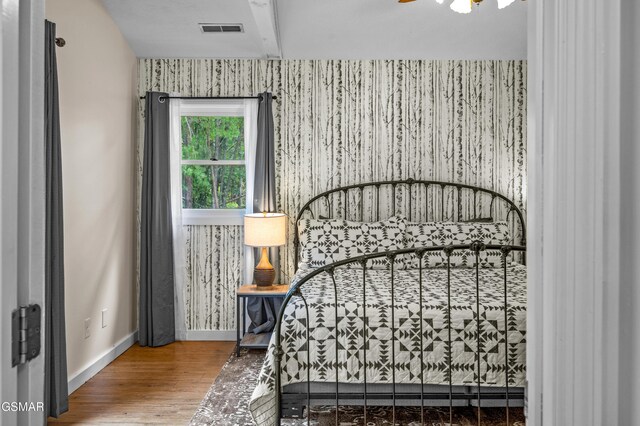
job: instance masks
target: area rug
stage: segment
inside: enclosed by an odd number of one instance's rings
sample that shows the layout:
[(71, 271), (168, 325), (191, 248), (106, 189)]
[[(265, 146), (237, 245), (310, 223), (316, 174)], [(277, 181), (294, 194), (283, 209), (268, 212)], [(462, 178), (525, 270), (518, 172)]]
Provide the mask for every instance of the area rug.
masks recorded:
[[(248, 351), (244, 349), (239, 358), (233, 354), (226, 363), (190, 421), (191, 426), (215, 425), (242, 426), (254, 424), (249, 411), (248, 404), (265, 356), (265, 352), (256, 350)], [(363, 426), (363, 407), (341, 407), (338, 413), (338, 426)], [(392, 426), (392, 411), (390, 407), (368, 407), (367, 426)], [(397, 407), (395, 426), (421, 426), (420, 409), (412, 407)], [(449, 426), (449, 412), (448, 408), (426, 408), (424, 414), (424, 426)], [(318, 426), (335, 426), (335, 407), (318, 407), (311, 410), (311, 424)], [(466, 426), (477, 425), (476, 410), (469, 407), (454, 408), (454, 417), (452, 426)], [(481, 409), (482, 426), (501, 426), (506, 425), (504, 409), (494, 408)], [(510, 426), (524, 426), (523, 409), (513, 407), (510, 411)], [(306, 420), (292, 419), (284, 419), (283, 425), (306, 425)]]

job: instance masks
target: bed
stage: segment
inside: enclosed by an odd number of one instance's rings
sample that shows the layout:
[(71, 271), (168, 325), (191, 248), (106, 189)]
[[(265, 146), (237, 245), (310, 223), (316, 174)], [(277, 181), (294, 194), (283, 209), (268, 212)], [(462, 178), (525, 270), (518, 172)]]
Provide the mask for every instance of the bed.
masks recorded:
[[(280, 424), (282, 417), (302, 417), (310, 412), (304, 408), (319, 405), (361, 405), (366, 419), (368, 406), (386, 405), (395, 407), (403, 405), (430, 406), (505, 406), (509, 408), (524, 404), (526, 336), (526, 269), (522, 262), (525, 245), (514, 243), (514, 234), (524, 243), (524, 222), (520, 211), (514, 202), (495, 192), (471, 186), (438, 182), (408, 180), (361, 184), (332, 190), (312, 198), (297, 215), (295, 240), (298, 269), (282, 308), (250, 405), (253, 418), (260, 425)], [(390, 207), (392, 216), (380, 222), (381, 190), (386, 186), (391, 191), (391, 201), (396, 200), (397, 186), (404, 186), (410, 196), (421, 185), (427, 195), (431, 185), (441, 190), (440, 221), (411, 217), (415, 210), (408, 206), (409, 217), (397, 213), (395, 204)], [(359, 220), (363, 218), (366, 188), (374, 188), (369, 201), (376, 204), (375, 222), (348, 221), (344, 218), (315, 218), (310, 206), (315, 202), (338, 194), (343, 196), (346, 217), (350, 190), (360, 196)], [(451, 213), (458, 221), (445, 217), (445, 192), (451, 186), (450, 198), (459, 201)], [(494, 220), (495, 216), (502, 213), (506, 220)], [(461, 207), (465, 199), (469, 202), (466, 210)], [(464, 211), (472, 217), (462, 220)], [(507, 208), (498, 208), (498, 202), (504, 203)]]

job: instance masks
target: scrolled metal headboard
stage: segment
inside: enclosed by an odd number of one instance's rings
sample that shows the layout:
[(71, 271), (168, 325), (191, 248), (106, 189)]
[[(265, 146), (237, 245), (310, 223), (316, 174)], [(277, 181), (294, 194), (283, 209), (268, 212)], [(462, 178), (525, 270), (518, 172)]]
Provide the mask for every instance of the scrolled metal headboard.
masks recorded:
[[(303, 205), (296, 217), (294, 228), (294, 238), (295, 268), (298, 268), (299, 253), (298, 222), (307, 214), (315, 217), (313, 205), (320, 200), (324, 201), (330, 215), (334, 209), (334, 195), (339, 194), (338, 203), (344, 207), (340, 215), (343, 219), (349, 219), (350, 195), (355, 194), (357, 200), (355, 206), (358, 212), (351, 212), (352, 220), (364, 221), (365, 213), (364, 207), (365, 191), (370, 188), (373, 192), (370, 197), (375, 203), (375, 214), (370, 218), (376, 221), (380, 220), (381, 196), (381, 190), (387, 189), (391, 191), (391, 203), (389, 208), (391, 215), (404, 214), (410, 221), (414, 221), (414, 191), (420, 190), (414, 188), (424, 188), (425, 203), (436, 204), (439, 198), (439, 211), (432, 206), (425, 205), (425, 217), (417, 220), (428, 221), (445, 220), (457, 222), (474, 220), (482, 218), (482, 202), (489, 197), (488, 212), (492, 220), (504, 220), (509, 221), (510, 217), (514, 220), (513, 229), (514, 244), (526, 245), (526, 224), (521, 210), (514, 201), (496, 191), (476, 186), (458, 183), (428, 180), (410, 179), (359, 183), (331, 189), (321, 193), (313, 197)], [(400, 206), (395, 200), (399, 187), (409, 191), (409, 196), (406, 200), (407, 208), (406, 212), (397, 211)], [(502, 209), (503, 218), (497, 218), (496, 214), (501, 212), (496, 205), (496, 200), (503, 202), (506, 208)], [(467, 205), (466, 214), (462, 211), (465, 201)], [(520, 237), (515, 242), (516, 232)], [(468, 197), (462, 198), (466, 190)], [(433, 212), (429, 218), (429, 211)], [(472, 202), (472, 207), (467, 206)]]

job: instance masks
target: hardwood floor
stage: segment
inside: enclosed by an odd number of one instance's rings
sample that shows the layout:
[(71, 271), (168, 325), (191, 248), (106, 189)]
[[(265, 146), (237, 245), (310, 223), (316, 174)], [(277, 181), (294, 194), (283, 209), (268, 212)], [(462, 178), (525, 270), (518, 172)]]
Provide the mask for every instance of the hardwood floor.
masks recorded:
[(58, 419), (50, 418), (48, 424), (149, 424), (182, 425), (188, 422), (225, 363), (233, 351), (236, 342), (178, 342), (159, 348), (140, 347), (136, 344), (77, 390), (69, 398), (70, 409)]

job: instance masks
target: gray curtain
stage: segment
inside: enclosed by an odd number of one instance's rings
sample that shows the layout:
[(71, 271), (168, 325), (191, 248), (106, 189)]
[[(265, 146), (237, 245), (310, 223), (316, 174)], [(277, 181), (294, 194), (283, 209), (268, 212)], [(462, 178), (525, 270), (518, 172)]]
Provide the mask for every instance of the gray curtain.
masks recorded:
[[(272, 107), (272, 93), (263, 92), (259, 101), (257, 131), (257, 148), (255, 166), (254, 194), (253, 205), (254, 212), (276, 212), (275, 157), (274, 129)], [(275, 298), (252, 298), (247, 301), (248, 314), (251, 320), (249, 331), (256, 333), (268, 332), (274, 329), (276, 315), (281, 305), (281, 299)], [(276, 272), (275, 282), (278, 283), (280, 267), (278, 248), (269, 248), (269, 259)], [(259, 260), (259, 249), (255, 249), (254, 258)]]
[(45, 160), (45, 221), (45, 373), (45, 410), (48, 415), (56, 417), (68, 410), (68, 398), (64, 293), (64, 260), (62, 170), (57, 71), (56, 50), (55, 40), (56, 36), (56, 27), (54, 23), (45, 21)]
[(169, 99), (159, 97), (168, 97), (168, 93), (146, 92), (143, 174), (141, 196), (140, 274), (139, 305), (139, 345), (144, 346), (161, 346), (175, 341), (174, 290), (174, 269), (171, 200), (170, 163)]

